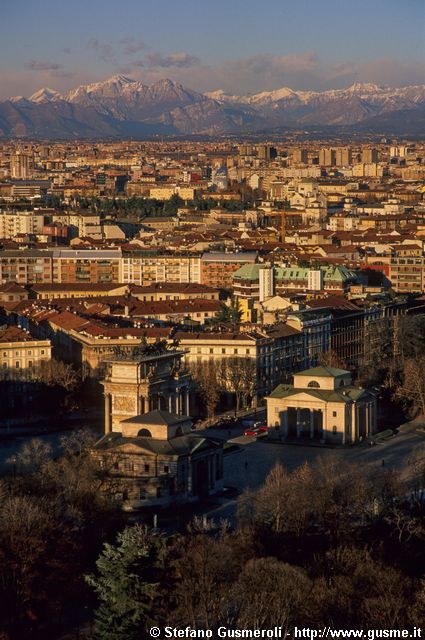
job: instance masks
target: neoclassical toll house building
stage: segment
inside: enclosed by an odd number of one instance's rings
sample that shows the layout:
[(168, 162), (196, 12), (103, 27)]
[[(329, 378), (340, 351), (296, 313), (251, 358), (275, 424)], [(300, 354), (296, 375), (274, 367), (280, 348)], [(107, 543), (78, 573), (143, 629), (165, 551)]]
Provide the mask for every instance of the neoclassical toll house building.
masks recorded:
[(350, 372), (342, 369), (320, 366), (294, 374), (293, 385), (279, 384), (267, 399), (267, 420), (270, 438), (282, 440), (315, 440), (322, 443), (337, 444), (348, 444), (357, 442), (372, 435), (376, 429), (376, 396), (369, 391), (353, 385)]

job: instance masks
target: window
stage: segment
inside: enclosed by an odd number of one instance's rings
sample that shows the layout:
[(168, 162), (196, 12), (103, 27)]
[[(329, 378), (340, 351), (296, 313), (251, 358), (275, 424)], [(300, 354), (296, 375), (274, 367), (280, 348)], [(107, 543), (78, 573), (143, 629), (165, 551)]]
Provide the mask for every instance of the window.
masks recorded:
[(213, 354), (214, 353), (214, 349), (212, 348), (210, 348), (209, 351), (210, 354)]
[(169, 467), (168, 465), (164, 465), (164, 473), (167, 473), (168, 475), (169, 471)]
[(16, 361), (15, 364), (15, 368), (18, 369), (20, 368), (20, 364), (19, 361)]
[(320, 388), (320, 384), (316, 381), (313, 380), (308, 383), (308, 387), (311, 388)]
[(338, 426), (334, 425), (332, 431), (333, 429), (333, 434), (337, 434), (337, 427)]
[(162, 496), (162, 492), (160, 487), (158, 487), (156, 491), (157, 498), (161, 498)]
[(41, 350), (41, 355), (44, 355), (45, 353), (45, 351), (43, 350)]
[(145, 464), (144, 467), (144, 469), (146, 473), (149, 472), (150, 469), (149, 464)]
[(141, 500), (145, 500), (147, 496), (146, 493), (146, 491), (141, 489), (139, 493), (139, 499)]
[(337, 415), (337, 411), (333, 411), (332, 413), (333, 417), (336, 417)]

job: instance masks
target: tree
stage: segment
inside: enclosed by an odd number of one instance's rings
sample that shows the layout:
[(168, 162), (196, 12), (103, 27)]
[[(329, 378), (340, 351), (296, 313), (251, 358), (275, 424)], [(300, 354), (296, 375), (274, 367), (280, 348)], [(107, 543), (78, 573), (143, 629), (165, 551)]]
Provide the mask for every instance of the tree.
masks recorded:
[(231, 607), (231, 592), (233, 583), (240, 571), (239, 559), (233, 543), (234, 539), (225, 526), (216, 531), (208, 521), (205, 526), (200, 527), (196, 525), (190, 527), (187, 535), (182, 539), (176, 540), (175, 582), (176, 586), (174, 594), (177, 606), (174, 615), (176, 626), (184, 626), (189, 623), (193, 628), (213, 629), (221, 624), (229, 622), (229, 611)]
[(346, 368), (345, 362), (341, 359), (336, 351), (331, 349), (324, 352), (319, 353), (318, 364), (327, 367), (332, 367), (344, 369)]
[(88, 584), (95, 590), (100, 604), (96, 612), (96, 637), (102, 640), (129, 640), (143, 637), (150, 622), (159, 622), (151, 619), (153, 603), (159, 591), (159, 585), (155, 576), (154, 568), (158, 560), (159, 550), (156, 545), (163, 540), (158, 537), (151, 537), (146, 527), (137, 526), (126, 528), (118, 535), (116, 544), (105, 544), (103, 551), (96, 562), (97, 572), (86, 577)]
[(311, 609), (307, 595), (312, 590), (311, 582), (302, 569), (278, 561), (274, 558), (253, 558), (246, 563), (234, 587), (234, 603), (233, 608), (236, 612), (235, 621), (237, 628), (267, 629), (278, 625), (282, 630), (282, 636), (290, 635), (294, 627), (301, 619), (305, 624), (310, 618)]
[(224, 390), (234, 394), (235, 398), (235, 417), (240, 409), (242, 399), (246, 400), (248, 396), (254, 393), (256, 387), (257, 371), (255, 362), (248, 358), (234, 357), (222, 361), (219, 374), (219, 379)]
[(406, 359), (403, 364), (399, 375), (393, 371), (391, 377), (388, 377), (387, 384), (393, 388), (393, 399), (402, 404), (403, 408), (409, 412), (412, 417), (419, 415), (425, 416), (425, 378), (423, 374), (425, 367), (425, 355), (419, 357)]
[(221, 302), (221, 306), (219, 310), (211, 320), (213, 324), (221, 324), (230, 323), (236, 325), (240, 323), (242, 315), (242, 311), (240, 308), (240, 303), (238, 298), (233, 298), (230, 305)]
[(49, 386), (56, 386), (63, 387), (67, 392), (71, 392), (75, 390), (78, 384), (79, 379), (76, 371), (72, 365), (63, 362), (63, 361), (53, 359), (42, 363), (34, 371), (34, 379)]
[(204, 404), (208, 417), (213, 417), (220, 397), (221, 389), (217, 368), (213, 362), (199, 362), (201, 363), (192, 364), (190, 370), (202, 403)]

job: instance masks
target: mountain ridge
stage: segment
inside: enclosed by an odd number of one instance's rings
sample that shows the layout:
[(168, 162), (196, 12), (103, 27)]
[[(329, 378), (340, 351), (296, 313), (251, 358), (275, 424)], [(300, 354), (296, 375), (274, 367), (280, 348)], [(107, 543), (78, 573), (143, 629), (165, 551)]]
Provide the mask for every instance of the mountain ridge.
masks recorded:
[(51, 87), (43, 87), (28, 97), (16, 96), (0, 103), (0, 135), (8, 137), (40, 136), (73, 138), (91, 136), (149, 135), (172, 134), (204, 134), (211, 135), (310, 126), (361, 127), (372, 119), (374, 127), (379, 125), (380, 116), (388, 130), (400, 128), (400, 122), (391, 121), (405, 113), (410, 128), (415, 128), (415, 111), (422, 122), (422, 112), (425, 107), (425, 84), (394, 88), (381, 86), (371, 83), (355, 83), (346, 88), (317, 91), (295, 90), (289, 86), (245, 96), (231, 95), (222, 90), (200, 93), (166, 77), (149, 85), (118, 73), (104, 81), (81, 85), (63, 95)]

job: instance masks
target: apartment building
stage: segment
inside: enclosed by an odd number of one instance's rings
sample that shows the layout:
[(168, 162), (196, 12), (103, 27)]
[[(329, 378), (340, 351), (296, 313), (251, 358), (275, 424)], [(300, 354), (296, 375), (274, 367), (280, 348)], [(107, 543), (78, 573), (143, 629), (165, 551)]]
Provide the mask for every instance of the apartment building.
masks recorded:
[(0, 254), (0, 279), (2, 283), (13, 281), (19, 284), (36, 283), (49, 283), (53, 281), (53, 252), (33, 249), (26, 250), (3, 250)]
[(146, 251), (142, 252), (123, 253), (121, 263), (120, 282), (127, 283), (133, 283), (140, 286), (147, 286), (157, 282), (178, 283), (201, 283), (201, 260), (200, 255), (179, 254), (161, 255), (154, 251)]
[(36, 210), (32, 211), (1, 210), (0, 213), (0, 238), (5, 239), (12, 239), (21, 234), (30, 235), (35, 235), (42, 234), (46, 220), (45, 214)]
[(16, 326), (7, 326), (0, 329), (0, 365), (2, 369), (16, 370), (29, 369), (33, 368), (51, 359), (51, 344), (49, 340), (39, 340), (33, 337), (26, 331)]
[(83, 250), (61, 249), (53, 251), (53, 282), (64, 283), (77, 283), (79, 282), (94, 283), (119, 282), (120, 269), (121, 263), (121, 250)]
[[(269, 286), (268, 290), (282, 296), (288, 292), (305, 292), (315, 290), (322, 290), (335, 293), (343, 293), (351, 283), (356, 282), (358, 278), (356, 273), (341, 265), (321, 267), (315, 270), (294, 265), (289, 267), (273, 267), (272, 273), (268, 271), (268, 279), (274, 281)], [(252, 298), (260, 301), (260, 276), (264, 270), (264, 265), (258, 264), (246, 264), (233, 273), (233, 288), (236, 296), (242, 298)]]
[(258, 257), (256, 252), (234, 253), (216, 253), (212, 252), (203, 254), (201, 260), (201, 283), (207, 285), (223, 289), (231, 289), (233, 285), (233, 274), (243, 265), (256, 263)]
[(389, 268), (389, 279), (394, 290), (401, 293), (421, 293), (425, 291), (425, 258), (419, 249), (417, 255), (410, 255), (410, 256), (398, 254), (391, 257)]

